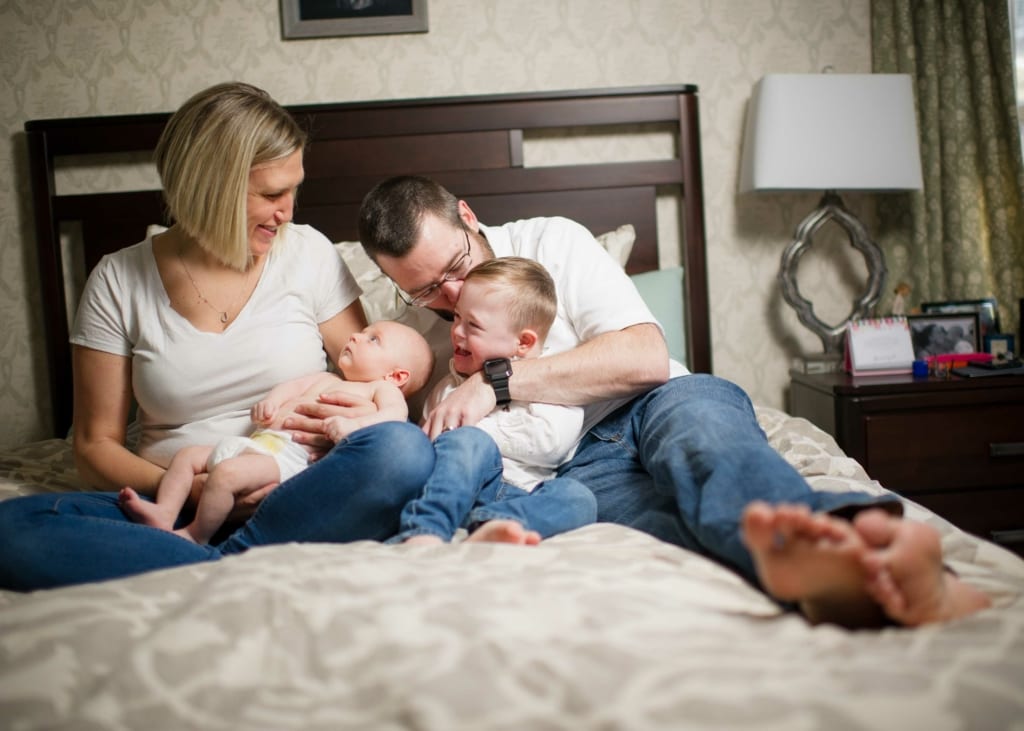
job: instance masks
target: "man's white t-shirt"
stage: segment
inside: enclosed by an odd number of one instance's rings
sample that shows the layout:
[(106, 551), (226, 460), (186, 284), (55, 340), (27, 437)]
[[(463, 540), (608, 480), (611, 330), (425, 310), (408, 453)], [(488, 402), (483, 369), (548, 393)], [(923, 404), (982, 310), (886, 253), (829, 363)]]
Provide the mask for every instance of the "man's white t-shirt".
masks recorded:
[(215, 444), (221, 437), (247, 435), (251, 429), (250, 408), (277, 384), (327, 368), (327, 360), (318, 326), (347, 308), (362, 292), (327, 238), (307, 225), (289, 225), (281, 232), (270, 253), (253, 294), (235, 320), (221, 333), (201, 332), (172, 308), (153, 255), (151, 238), (103, 258), (89, 276), (70, 338), (73, 344), (131, 358), (132, 390), (138, 403), (138, 420), (142, 431), (137, 451), (142, 457), (165, 468), (179, 448), (196, 444)]

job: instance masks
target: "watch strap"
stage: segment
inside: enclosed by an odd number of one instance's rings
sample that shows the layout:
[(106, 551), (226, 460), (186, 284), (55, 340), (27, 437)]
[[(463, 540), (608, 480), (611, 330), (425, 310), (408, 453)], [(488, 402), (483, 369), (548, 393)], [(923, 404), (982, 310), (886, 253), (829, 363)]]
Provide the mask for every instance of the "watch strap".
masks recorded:
[(511, 361), (507, 358), (499, 358), (486, 361), (483, 368), (484, 376), (494, 391), (497, 405), (501, 406), (511, 402), (509, 379), (512, 374)]
[(501, 406), (510, 403), (511, 400), (507, 377), (500, 381), (492, 381), (491, 385), (495, 393), (496, 401), (496, 405)]

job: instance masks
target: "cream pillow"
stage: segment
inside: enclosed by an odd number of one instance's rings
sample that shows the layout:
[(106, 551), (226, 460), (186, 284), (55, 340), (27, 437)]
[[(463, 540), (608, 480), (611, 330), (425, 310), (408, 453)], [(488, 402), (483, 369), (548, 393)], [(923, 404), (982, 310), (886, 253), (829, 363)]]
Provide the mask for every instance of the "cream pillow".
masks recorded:
[(624, 224), (613, 231), (597, 236), (597, 240), (621, 266), (625, 268), (635, 241), (635, 230), (632, 224)]

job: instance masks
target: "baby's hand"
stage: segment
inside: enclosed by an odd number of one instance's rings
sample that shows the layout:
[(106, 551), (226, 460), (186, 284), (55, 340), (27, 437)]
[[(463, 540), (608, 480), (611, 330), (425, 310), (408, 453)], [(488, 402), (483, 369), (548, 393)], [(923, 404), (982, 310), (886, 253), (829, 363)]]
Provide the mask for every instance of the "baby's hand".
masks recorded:
[(254, 424), (265, 425), (271, 423), (277, 410), (277, 405), (270, 400), (264, 399), (254, 405), (251, 409), (251, 418)]
[(335, 444), (346, 438), (352, 432), (350, 419), (340, 416), (332, 416), (324, 419), (324, 432), (329, 439)]

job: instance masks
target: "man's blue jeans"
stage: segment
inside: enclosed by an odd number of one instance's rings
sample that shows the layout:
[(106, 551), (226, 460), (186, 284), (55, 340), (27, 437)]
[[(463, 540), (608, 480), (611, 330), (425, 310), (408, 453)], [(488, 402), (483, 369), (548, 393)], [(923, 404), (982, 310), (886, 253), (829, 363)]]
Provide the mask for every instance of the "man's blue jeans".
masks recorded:
[(389, 542), (399, 542), (416, 535), (433, 535), (449, 541), (460, 525), (468, 528), (492, 520), (510, 519), (517, 521), (527, 529), (536, 531), (544, 538), (592, 523), (596, 516), (596, 501), (591, 491), (572, 478), (553, 478), (542, 483), (529, 492), (503, 481), (502, 456), (493, 439), (483, 430), (469, 426), (442, 433), (434, 442), (435, 456), (433, 472), (423, 488), (422, 494), (402, 511), (400, 533)]
[(826, 493), (813, 491), (803, 478), (770, 446), (758, 424), (749, 398), (737, 385), (709, 375), (696, 374), (673, 379), (610, 414), (584, 437), (573, 459), (559, 470), (559, 476), (571, 477), (588, 486), (597, 498), (598, 520), (628, 525), (726, 564), (756, 585), (757, 581), (751, 558), (740, 537), (740, 522), (743, 510), (752, 501), (805, 504), (815, 511), (837, 511), (875, 504), (888, 504), (889, 509), (898, 510), (898, 500), (861, 493)]
[(425, 434), (412, 423), (388, 422), (354, 432), (322, 459), (272, 491), (246, 523), (217, 546), (201, 546), (164, 531), (131, 522), (119, 508), (116, 493), (69, 493), (36, 495), (0, 502), (0, 588), (28, 590), (115, 578), (150, 570), (211, 560), (256, 546), (296, 541), (335, 542), (383, 540), (397, 532), (401, 508), (417, 495), (433, 467), (433, 449)]

